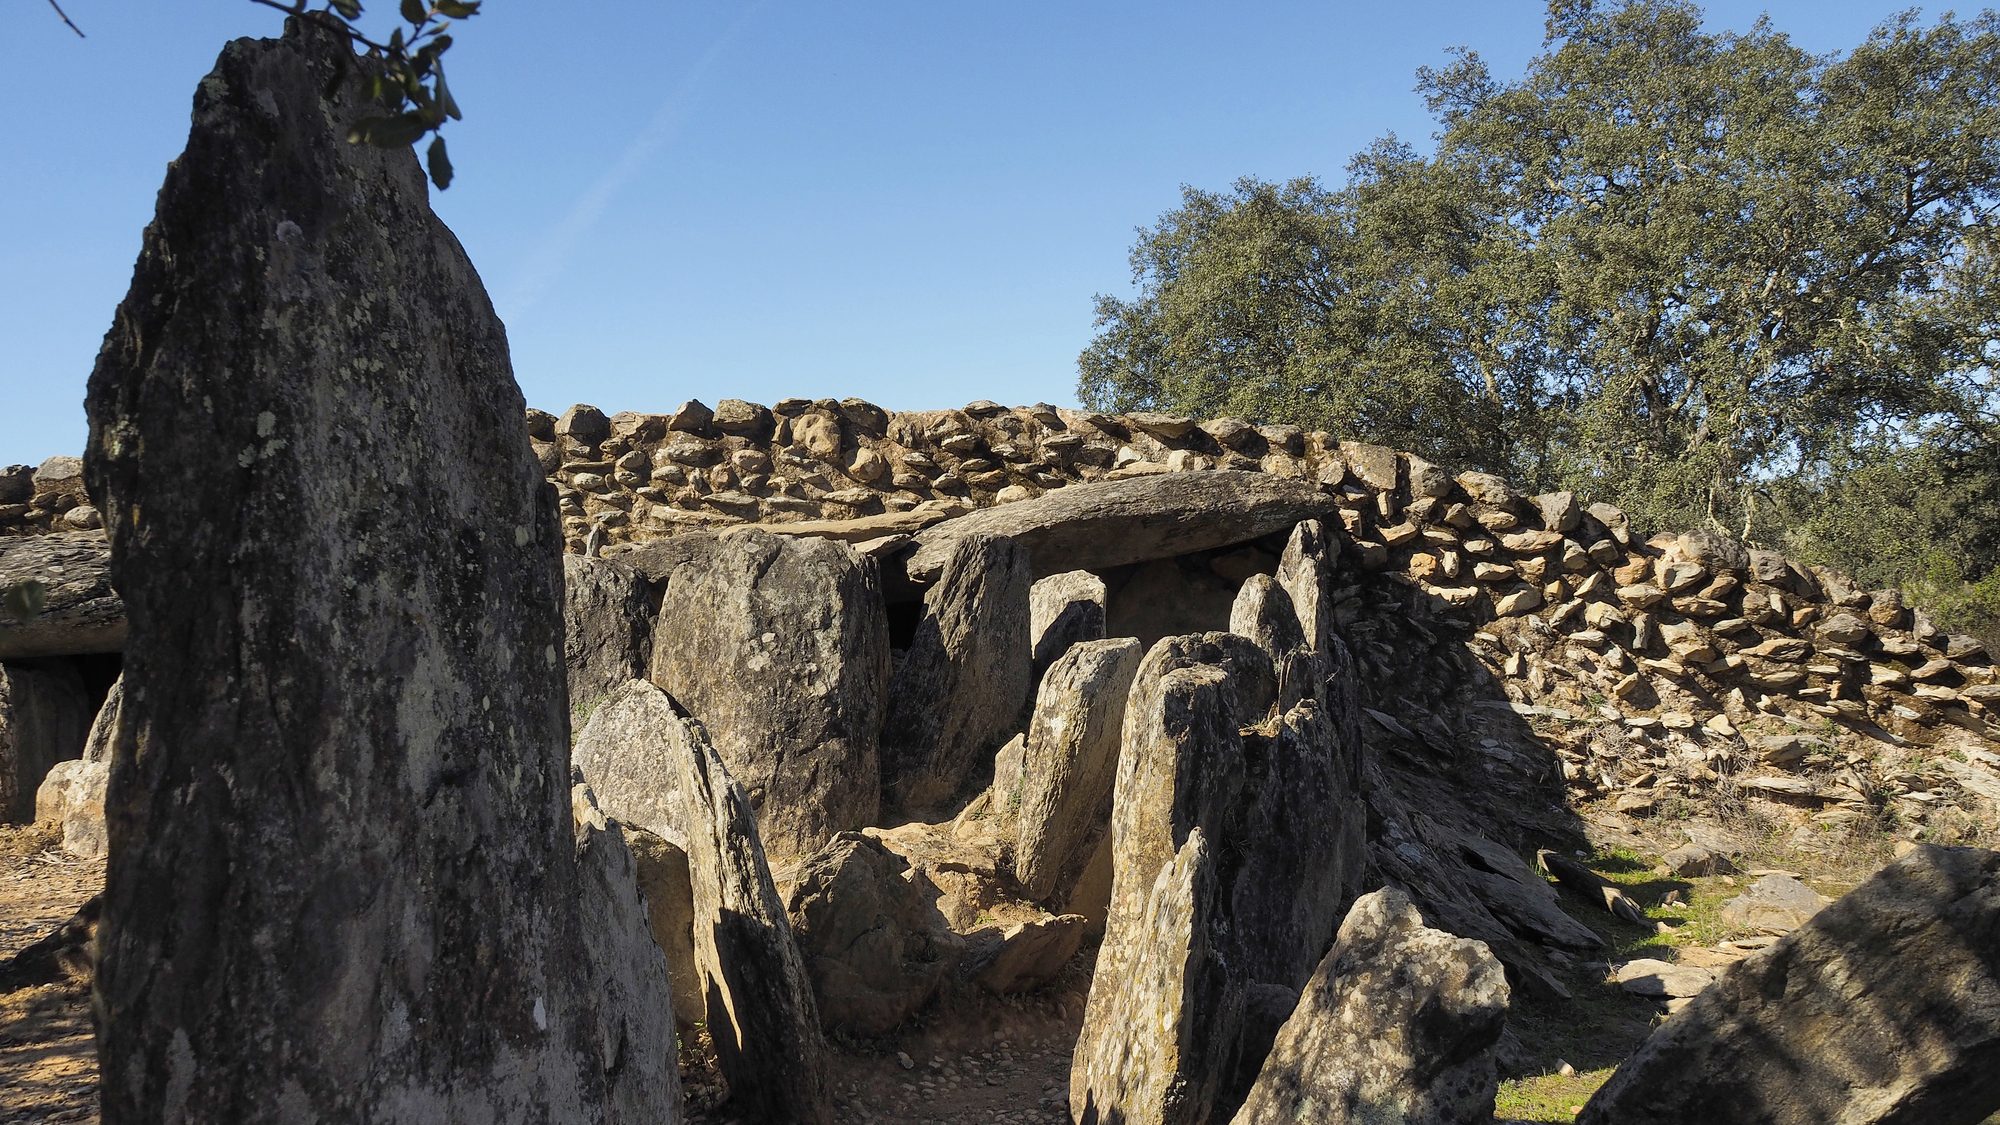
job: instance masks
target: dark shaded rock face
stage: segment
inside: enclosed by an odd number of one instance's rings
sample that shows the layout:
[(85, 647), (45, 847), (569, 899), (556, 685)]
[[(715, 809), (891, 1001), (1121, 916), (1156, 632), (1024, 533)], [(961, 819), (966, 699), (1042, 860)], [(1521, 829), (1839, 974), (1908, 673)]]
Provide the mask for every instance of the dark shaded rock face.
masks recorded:
[(1510, 995), (1502, 967), (1483, 944), (1424, 927), (1422, 917), (1401, 892), (1383, 889), (1359, 899), (1341, 926), (1337, 942), (1314, 973), (1233, 1122), (1237, 1125), (1280, 1125), (1284, 1123), (1451, 1125), (1492, 1120), (1497, 1085), (1494, 1049), (1503, 1028)]
[(105, 794), (109, 779), (111, 747), (123, 701), (123, 676), (114, 681), (89, 730), (81, 758), (57, 763), (45, 777), (35, 797), (35, 821), (61, 824), (63, 832), (62, 850), (80, 858), (103, 859), (108, 853), (104, 808)]
[(972, 535), (954, 541), (935, 585), (926, 592), (916, 637), (892, 678), (883, 736), (884, 780), (891, 806), (907, 811), (923, 810), (958, 795), (990, 773), (994, 753), (1020, 726), (1034, 689), (1029, 638), (1031, 580), (1027, 550), (1009, 540)]
[(0, 664), (0, 822), (29, 823), (35, 819), (37, 791), (53, 766), (81, 755), (93, 714), (80, 676), (61, 661), (45, 662)]
[(586, 940), (571, 819), (558, 536), (551, 494), (526, 443), (503, 330), (456, 240), (431, 213), (414, 154), (347, 144), (361, 71), (342, 38), (309, 19), (291, 20), (284, 41), (234, 41), (198, 89), (187, 151), (170, 168), (133, 277), (90, 381), (88, 474), (112, 532), (113, 578), (129, 613), (125, 699), (107, 802), (111, 849), (97, 982), (104, 1121), (358, 1120), (408, 1122), (672, 1120), (672, 1090), (627, 1088), (641, 1068), (607, 1069), (603, 975)]
[(2000, 1110), (2000, 853), (1970, 848), (1921, 847), (1891, 864), (1760, 954), (1736, 964), (1651, 1036), (1586, 1106), (1578, 1121), (1593, 1125), (1700, 1122), (1735, 1123), (1974, 1123)]
[(605, 696), (632, 679), (644, 679), (652, 645), (652, 612), (647, 583), (638, 572), (619, 563), (567, 554), (563, 556), (565, 590), (564, 651), (572, 716), (585, 715)]
[(839, 542), (751, 532), (701, 540), (691, 556), (668, 574), (655, 640), (651, 678), (706, 727), (729, 769), (749, 794), (774, 863), (787, 864), (814, 850), (833, 834), (873, 823), (880, 803), (878, 743), (889, 660), (888, 627), (876, 565)]

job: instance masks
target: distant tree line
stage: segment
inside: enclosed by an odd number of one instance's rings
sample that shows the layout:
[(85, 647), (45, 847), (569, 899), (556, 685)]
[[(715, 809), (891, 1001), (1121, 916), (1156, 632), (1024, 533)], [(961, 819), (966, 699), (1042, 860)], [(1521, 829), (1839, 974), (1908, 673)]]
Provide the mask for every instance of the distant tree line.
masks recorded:
[(1096, 337), (1080, 358), (1080, 396), (1093, 407), (1286, 421), (1612, 501), (1658, 529), (1707, 525), (1910, 592), (1959, 625), (2000, 622), (2000, 109), (2000, 17), (1894, 17), (1846, 54), (1811, 55), (1762, 19), (1745, 33), (1704, 31), (1700, 9), (1680, 0), (1552, 0), (1543, 51), (1517, 81), (1502, 81), (1469, 49), (1417, 76), (1440, 131), (1431, 153), (1386, 136), (1352, 159), (1344, 183), (1240, 181), (1225, 193), (1185, 188), (1181, 205), (1142, 233), (1131, 254), (1136, 296), (1098, 297)]

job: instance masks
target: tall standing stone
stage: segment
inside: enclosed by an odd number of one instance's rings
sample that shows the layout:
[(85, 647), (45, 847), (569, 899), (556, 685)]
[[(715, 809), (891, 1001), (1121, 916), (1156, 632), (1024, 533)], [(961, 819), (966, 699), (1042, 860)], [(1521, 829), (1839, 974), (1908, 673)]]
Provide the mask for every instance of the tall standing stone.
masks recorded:
[(1068, 571), (1037, 579), (1030, 588), (1030, 637), (1034, 679), (1038, 682), (1052, 664), (1074, 644), (1105, 638), (1107, 593), (1104, 580), (1088, 571)]
[(606, 1068), (601, 967), (586, 940), (571, 816), (557, 527), (552, 495), (527, 445), (503, 331), (463, 250), (433, 214), (414, 154), (347, 143), (367, 66), (327, 22), (295, 16), (281, 41), (233, 41), (198, 88), (187, 150), (169, 169), (136, 269), (90, 380), (88, 471), (112, 538), (113, 580), (129, 612), (125, 697), (107, 803), (111, 846), (96, 985), (105, 1122), (268, 1121), (484, 1122), (674, 1120), (671, 1088), (630, 1091)]
[(1113, 887), (1106, 930), (1071, 1071), (1071, 1111), (1079, 1122), (1185, 1125), (1226, 1118), (1239, 1104), (1359, 885), (1364, 854), (1362, 804), (1353, 791), (1351, 718), (1335, 718), (1311, 698), (1274, 717), (1275, 685), (1269, 657), (1250, 641), (1230, 633), (1163, 639), (1142, 660), (1128, 698), (1112, 815)]
[(1318, 650), (1308, 642), (1288, 592), (1269, 575), (1255, 574), (1245, 581), (1233, 603), (1230, 618), (1230, 633), (1251, 639), (1271, 657), (1278, 682), (1278, 707), (1282, 711), (1304, 698), (1318, 698), (1323, 674)]
[(1327, 595), (1329, 579), (1339, 556), (1339, 541), (1330, 536), (1322, 520), (1303, 520), (1293, 528), (1280, 558), (1276, 580), (1288, 595), (1307, 642), (1315, 651), (1326, 652), (1334, 636), (1332, 605)]
[(839, 541), (753, 532), (697, 541), (691, 556), (669, 574), (656, 629), (651, 678), (705, 726), (723, 760), (749, 795), (774, 863), (787, 864), (815, 850), (834, 834), (874, 823), (881, 798), (878, 748), (889, 657), (888, 627), (876, 565)]
[(697, 726), (690, 723), (681, 758), (697, 964), (703, 969), (709, 1032), (730, 1090), (732, 1105), (749, 1120), (815, 1125), (831, 1125), (832, 1094), (820, 1021), (809, 977), (767, 864), (749, 800)]
[[(606, 814), (657, 837), (686, 855), (688, 895), (685, 917), (654, 902), (652, 922), (665, 947), (680, 948), (684, 931), (689, 935), (698, 1005), (689, 1005), (691, 1018), (705, 1017), (734, 1106), (757, 1120), (821, 1123), (830, 1111), (822, 1032), (809, 977), (771, 871), (747, 794), (731, 777), (701, 724), (677, 714), (672, 700), (654, 684), (635, 680), (607, 697), (576, 740), (576, 763)], [(639, 877), (678, 899), (672, 872), (642, 870)]]
[(1138, 642), (1131, 637), (1078, 643), (1062, 655), (1043, 677), (1027, 734), (1019, 794), (997, 794), (1014, 812), (1016, 826), (1014, 872), (1031, 899), (1044, 900), (1075, 883), (1109, 826), (1126, 698), (1142, 655)]
[[(1230, 1067), (1213, 1065), (1215, 1053), (1233, 1053), (1232, 1044), (1211, 1034), (1240, 1023), (1244, 996), (1229, 986), (1224, 952), (1214, 946), (1208, 920), (1221, 910), (1216, 855), (1200, 828), (1193, 828), (1137, 898), (1138, 912), (1119, 922), (1125, 941), (1151, 955), (1119, 962), (1120, 975), (1101, 990), (1096, 983), (1106, 971), (1102, 950), (1091, 990), (1090, 1011), (1075, 1057), (1070, 1096), (1072, 1118), (1080, 1125), (1208, 1125)], [(1122, 1033), (1092, 1035), (1093, 1027), (1122, 1029)]]
[(1029, 639), (1031, 575), (1027, 550), (1009, 539), (970, 535), (954, 541), (935, 583), (926, 593), (916, 636), (892, 678), (888, 713), (883, 732), (884, 780), (891, 804), (905, 811), (927, 810), (962, 793), (991, 768), (993, 755), (1020, 727), (1034, 687)]
[(595, 973), (600, 1061), (611, 1102), (609, 1115), (626, 1122), (650, 1121), (664, 1106), (676, 1116), (681, 1099), (676, 1044), (676, 1021), (663, 946), (655, 938), (641, 893), (637, 860), (619, 824), (603, 815), (586, 783), (572, 786), (573, 837), (581, 907), (580, 930), (587, 952), (586, 963)]

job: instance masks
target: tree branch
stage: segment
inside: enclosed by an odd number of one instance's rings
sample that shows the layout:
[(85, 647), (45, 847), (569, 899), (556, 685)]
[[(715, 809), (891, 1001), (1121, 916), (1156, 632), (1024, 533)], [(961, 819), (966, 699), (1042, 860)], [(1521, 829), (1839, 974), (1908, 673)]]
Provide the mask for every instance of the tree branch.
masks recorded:
[(56, 0), (48, 0), (49, 4), (66, 26), (80, 38), (86, 37), (84, 33), (67, 15)]

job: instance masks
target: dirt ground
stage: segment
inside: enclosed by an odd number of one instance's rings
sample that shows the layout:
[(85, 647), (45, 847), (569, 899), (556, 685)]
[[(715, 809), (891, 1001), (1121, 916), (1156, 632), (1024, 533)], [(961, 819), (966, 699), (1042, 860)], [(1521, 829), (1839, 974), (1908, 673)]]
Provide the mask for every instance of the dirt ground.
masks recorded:
[[(1607, 983), (1605, 962), (1643, 955), (1719, 969), (1757, 946), (1717, 922), (1717, 909), (1753, 879), (1776, 869), (1797, 873), (1829, 898), (1844, 892), (1894, 854), (1893, 839), (1883, 834), (1822, 831), (1793, 820), (1739, 821), (1726, 825), (1638, 820), (1603, 808), (1583, 810), (1592, 844), (1586, 863), (1643, 904), (1648, 917), (1642, 925), (1614, 920), (1597, 906), (1565, 891), (1562, 905), (1607, 941), (1604, 961), (1561, 960), (1555, 965), (1574, 997), (1568, 1001), (1517, 1003), (1503, 1050), (1502, 1121), (1570, 1122), (1580, 1106), (1660, 1019), (1658, 1008)], [(997, 997), (963, 986), (890, 1039), (832, 1042), (831, 1066), (839, 1125), (1024, 1125), (1067, 1122), (1068, 1069), (1089, 986), (1091, 951), (1086, 950), (1053, 985), (1031, 996)], [(0, 991), (0, 1125), (34, 1122), (95, 1122), (96, 1062), (87, 981), (74, 978)], [(0, 963), (69, 919), (102, 886), (103, 865), (67, 859), (34, 830), (0, 828)], [(1673, 880), (1655, 870), (1656, 857), (1698, 831), (1729, 836), (1745, 869), (1734, 875)], [(698, 1037), (680, 1055), (689, 1119), (695, 1125), (752, 1125), (730, 1114), (722, 1086)]]
[[(52, 1122), (96, 1122), (96, 1057), (87, 981), (66, 980), (0, 992), (0, 1125)], [(74, 860), (53, 847), (56, 839), (34, 829), (0, 828), (0, 963), (68, 920), (103, 884), (103, 863)]]
[[(1057, 1125), (1069, 1122), (1067, 1091), (1071, 1051), (1081, 1022), (1088, 977), (1085, 969), (1046, 992), (1030, 997), (996, 998), (971, 990), (951, 995), (896, 1038), (870, 1042), (835, 1042), (831, 1065), (836, 1093), (836, 1121), (843, 1125)], [(751, 1125), (712, 1105), (721, 1090), (700, 1066), (683, 1066), (691, 1125)]]
[[(952, 996), (893, 1040), (835, 1043), (832, 1063), (841, 1125), (916, 1125), (920, 1123), (991, 1123), (995, 1125), (1068, 1122), (1066, 1091), (1071, 1047), (1080, 1026), (1088, 983), (1088, 965), (1079, 965), (1054, 987), (1036, 996), (999, 998), (969, 990)], [(96, 1121), (95, 1088), (97, 1067), (87, 980), (66, 980), (0, 992), (0, 1125)], [(103, 864), (73, 860), (54, 847), (55, 838), (34, 829), (0, 827), (0, 964), (68, 920), (103, 884)], [(714, 1104), (723, 1091), (698, 1050), (683, 1055), (691, 1122), (716, 1125), (737, 1120)]]

